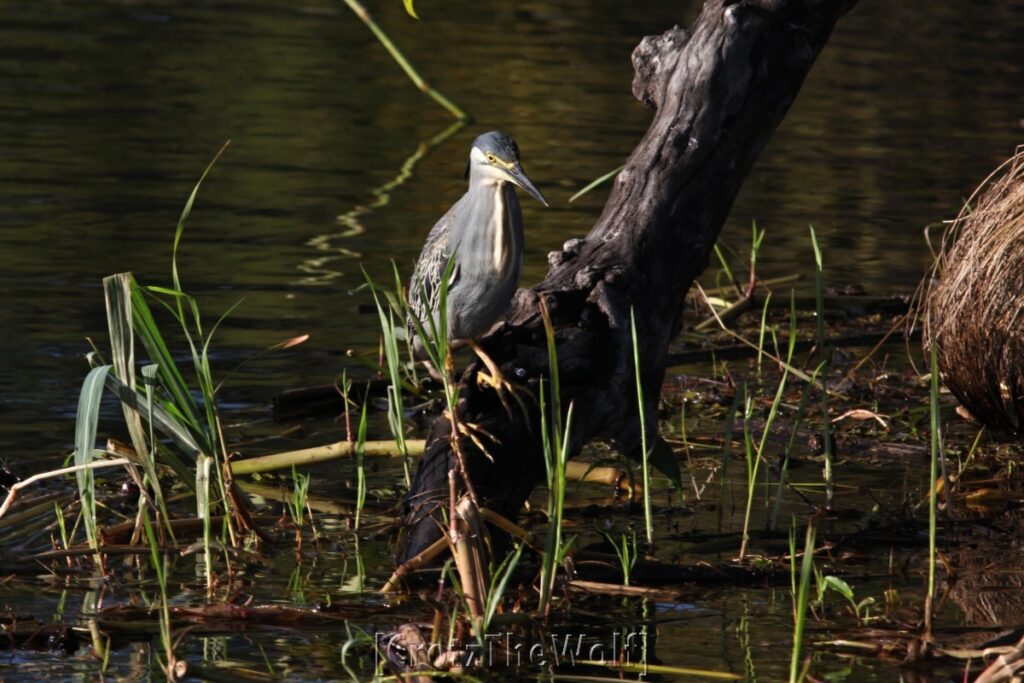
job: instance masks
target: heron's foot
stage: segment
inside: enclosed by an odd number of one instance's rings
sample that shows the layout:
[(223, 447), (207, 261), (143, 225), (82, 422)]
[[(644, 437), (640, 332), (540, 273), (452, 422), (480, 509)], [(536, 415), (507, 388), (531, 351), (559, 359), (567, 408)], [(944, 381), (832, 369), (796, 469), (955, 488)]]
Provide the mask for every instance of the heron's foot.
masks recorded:
[[(496, 363), (474, 340), (469, 343), (474, 351), (487, 368), (487, 372), (478, 372), (477, 381), (479, 385), (492, 388), (496, 393), (510, 419), (514, 418), (513, 412), (507, 396), (511, 396), (517, 403), (526, 424), (530, 425), (530, 413), (526, 403), (514, 384), (507, 380)], [(532, 399), (532, 395), (529, 391), (524, 389), (527, 395)]]
[(484, 438), (495, 444), (500, 445), (500, 441), (497, 437), (481, 426), (474, 423), (464, 421), (460, 418), (454, 419), (449, 411), (445, 410), (443, 415), (453, 426), (458, 435), (469, 439), (487, 458), (493, 462), (493, 457), (487, 449), (483, 441)]
[(529, 411), (526, 403), (522, 397), (520, 391), (500, 373), (482, 372), (477, 373), (477, 381), (479, 386), (492, 388), (496, 393), (510, 419), (513, 418), (512, 408), (507, 397), (511, 396), (517, 404), (525, 421), (529, 424)]

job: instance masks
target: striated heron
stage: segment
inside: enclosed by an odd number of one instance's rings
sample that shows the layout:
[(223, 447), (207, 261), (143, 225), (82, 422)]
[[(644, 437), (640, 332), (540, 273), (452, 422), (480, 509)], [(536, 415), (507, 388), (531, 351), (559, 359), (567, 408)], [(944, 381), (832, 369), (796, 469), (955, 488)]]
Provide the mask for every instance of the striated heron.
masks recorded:
[[(469, 189), (434, 226), (428, 235), (412, 276), (408, 296), (412, 311), (428, 333), (431, 328), (427, 320), (433, 320), (436, 330), (442, 277), (454, 253), (454, 266), (447, 289), (447, 335), (450, 343), (469, 345), (485, 364), (490, 375), (479, 377), (500, 392), (511, 388), (501, 375), (496, 363), (480, 348), (475, 339), (487, 332), (508, 308), (519, 281), (522, 265), (524, 241), (522, 211), (513, 186), (519, 186), (546, 206), (547, 201), (521, 168), (518, 145), (509, 134), (493, 131), (481, 135), (473, 141), (467, 169)], [(422, 341), (411, 328), (415, 353), (421, 358), (425, 357)]]

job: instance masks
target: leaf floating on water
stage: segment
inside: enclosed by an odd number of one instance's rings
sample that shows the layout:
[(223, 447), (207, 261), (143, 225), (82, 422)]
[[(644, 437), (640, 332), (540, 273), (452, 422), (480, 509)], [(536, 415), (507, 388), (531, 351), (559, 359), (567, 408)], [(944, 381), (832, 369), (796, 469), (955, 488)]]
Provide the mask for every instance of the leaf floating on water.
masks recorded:
[(268, 348), (271, 350), (282, 350), (294, 347), (305, 343), (311, 336), (307, 333), (290, 338), (277, 343)]

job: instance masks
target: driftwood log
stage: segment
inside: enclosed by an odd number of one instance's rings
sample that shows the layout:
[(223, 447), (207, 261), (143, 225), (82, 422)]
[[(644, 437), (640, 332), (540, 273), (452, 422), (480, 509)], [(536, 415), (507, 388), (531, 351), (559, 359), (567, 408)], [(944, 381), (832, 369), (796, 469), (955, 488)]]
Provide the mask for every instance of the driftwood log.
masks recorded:
[[(671, 340), (680, 331), (684, 296), (695, 278), (706, 268), (712, 248), (744, 180), (795, 97), (836, 22), (857, 0), (708, 0), (689, 32), (678, 27), (644, 39), (633, 52), (633, 95), (656, 111), (651, 125), (616, 178), (601, 216), (586, 238), (569, 240), (561, 251), (549, 254), (551, 269), (539, 286), (518, 291), (504, 323), (482, 342), (506, 373), (535, 389), (539, 378), (550, 375), (539, 301), (543, 296), (555, 329), (563, 406), (574, 405), (570, 446), (572, 454), (596, 437), (613, 441), (627, 454), (639, 455), (640, 436), (630, 324), (631, 307), (635, 312), (648, 426), (656, 438), (656, 412)], [(537, 410), (510, 418), (492, 391), (477, 388), (478, 363), (472, 363), (463, 376), (459, 415), (496, 437), (487, 446), (489, 457), (464, 440), (468, 474), (482, 503), (514, 516), (545, 473)], [(455, 467), (448, 421), (440, 417), (431, 426), (425, 452), (402, 510), (407, 533), (399, 559), (411, 557), (439, 537), (448, 490), (448, 472)]]

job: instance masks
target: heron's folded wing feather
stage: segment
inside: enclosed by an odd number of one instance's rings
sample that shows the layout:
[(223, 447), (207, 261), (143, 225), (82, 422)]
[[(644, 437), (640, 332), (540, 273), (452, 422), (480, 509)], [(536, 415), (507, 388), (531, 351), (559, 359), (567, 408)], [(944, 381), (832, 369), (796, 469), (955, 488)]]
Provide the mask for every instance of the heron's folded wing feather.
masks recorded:
[[(413, 313), (425, 324), (427, 318), (435, 314), (439, 306), (441, 280), (456, 245), (452, 244), (450, 226), (455, 214), (457, 204), (437, 222), (428, 235), (412, 277), (409, 298)], [(457, 264), (448, 283), (449, 291), (458, 278), (459, 270)]]

